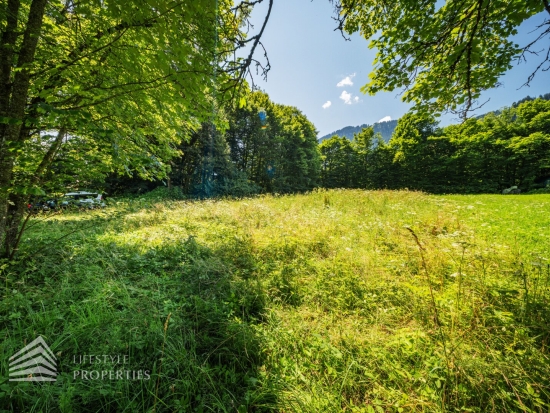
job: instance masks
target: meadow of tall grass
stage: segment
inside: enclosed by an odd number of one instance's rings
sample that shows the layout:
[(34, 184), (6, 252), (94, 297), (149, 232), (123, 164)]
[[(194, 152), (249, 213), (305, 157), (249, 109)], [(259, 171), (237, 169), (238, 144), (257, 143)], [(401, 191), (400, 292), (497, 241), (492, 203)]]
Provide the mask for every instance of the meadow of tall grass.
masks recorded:
[[(15, 262), (1, 262), (0, 345), (0, 411), (5, 412), (418, 412), (549, 412), (550, 404), (550, 195), (502, 195), (439, 196), (403, 191), (330, 190), (292, 196), (270, 196), (238, 200), (175, 201), (146, 198), (118, 201), (103, 211), (33, 217)], [(8, 358), (40, 334), (58, 358), (57, 382), (8, 382)], [(150, 379), (84, 379), (75, 373), (80, 369), (148, 370)], [(123, 355), (128, 362), (106, 362), (97, 366), (75, 363), (80, 355)]]

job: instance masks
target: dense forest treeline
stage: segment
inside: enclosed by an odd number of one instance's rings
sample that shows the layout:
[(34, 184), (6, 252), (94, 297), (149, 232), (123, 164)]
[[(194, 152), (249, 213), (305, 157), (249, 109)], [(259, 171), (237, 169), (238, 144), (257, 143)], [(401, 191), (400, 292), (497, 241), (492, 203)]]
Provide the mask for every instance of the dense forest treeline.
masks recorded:
[(501, 110), (499, 114), (491, 113), (479, 119), (470, 119), (461, 124), (440, 128), (433, 117), (415, 114), (408, 114), (401, 118), (388, 145), (370, 129), (364, 130), (351, 142), (344, 138), (334, 137), (322, 143), (320, 149), (323, 160), (321, 182), (323, 187), (378, 188), (399, 189), (406, 188), (434, 193), (495, 193), (512, 186), (518, 186), (523, 192), (547, 187), (550, 179), (550, 101), (538, 98)]
[(161, 185), (172, 188), (183, 196), (201, 197), (222, 196), (246, 196), (267, 192), (288, 193), (303, 192), (319, 186), (321, 161), (317, 140), (317, 132), (314, 126), (297, 108), (273, 103), (266, 94), (257, 90), (249, 95), (244, 106), (227, 110), (224, 132), (219, 131), (212, 123), (204, 122), (199, 129), (191, 134), (190, 139), (182, 141), (178, 147), (180, 156), (172, 159), (170, 175), (163, 181), (149, 182), (139, 178), (122, 177), (113, 175), (107, 178), (106, 191), (114, 194), (127, 192), (142, 193)]
[[(434, 117), (410, 113), (400, 119), (390, 141), (386, 142), (371, 126), (355, 134), (353, 140), (336, 136), (317, 144), (315, 127), (297, 108), (272, 103), (266, 93), (257, 91), (250, 94), (245, 106), (228, 111), (226, 115), (226, 130), (221, 132), (211, 123), (206, 122), (177, 148), (181, 156), (172, 159), (170, 176), (162, 181), (150, 182), (139, 179), (111, 176), (106, 182), (106, 192), (113, 194), (127, 192), (142, 193), (159, 186), (170, 187), (182, 196), (200, 197), (221, 196), (246, 196), (261, 193), (293, 193), (307, 191), (316, 187), (335, 188), (402, 189), (420, 190), (432, 193), (496, 193), (512, 186), (518, 186), (521, 191), (546, 191), (550, 184), (550, 102), (543, 97), (526, 99), (509, 107), (463, 123), (440, 128)], [(261, 119), (260, 113), (265, 113), (265, 121)]]

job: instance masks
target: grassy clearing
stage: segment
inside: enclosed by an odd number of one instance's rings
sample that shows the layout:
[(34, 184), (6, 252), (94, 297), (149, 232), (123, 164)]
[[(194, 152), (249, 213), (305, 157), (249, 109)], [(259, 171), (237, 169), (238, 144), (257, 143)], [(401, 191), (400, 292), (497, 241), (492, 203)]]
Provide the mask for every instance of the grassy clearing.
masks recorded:
[[(0, 406), (4, 411), (47, 412), (113, 411), (222, 412), (309, 412), (508, 411), (548, 412), (550, 400), (550, 366), (548, 350), (550, 332), (550, 195), (494, 196), (430, 196), (415, 192), (368, 191), (319, 191), (305, 195), (226, 201), (179, 202), (143, 200), (119, 204), (103, 213), (65, 215), (38, 222), (29, 231), (20, 262), (2, 268)], [(41, 333), (58, 357), (58, 382), (45, 384), (8, 382), (8, 357)], [(128, 370), (151, 369), (151, 380), (74, 380), (74, 354), (129, 354)]]

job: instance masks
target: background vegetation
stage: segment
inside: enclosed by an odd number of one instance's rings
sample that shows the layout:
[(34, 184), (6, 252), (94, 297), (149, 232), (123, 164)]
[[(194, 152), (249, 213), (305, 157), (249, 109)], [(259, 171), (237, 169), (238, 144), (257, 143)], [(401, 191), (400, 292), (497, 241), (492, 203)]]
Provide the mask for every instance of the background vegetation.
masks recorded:
[(518, 186), (522, 191), (541, 190), (550, 186), (550, 100), (535, 99), (455, 125), (439, 128), (433, 117), (410, 113), (401, 118), (388, 144), (367, 129), (356, 135), (353, 143), (344, 138), (334, 137), (321, 143), (320, 148), (323, 161), (321, 182), (324, 187), (414, 189), (437, 193), (496, 193), (512, 186)]
[[(178, 147), (182, 154), (172, 159), (170, 181), (152, 183), (139, 179), (112, 176), (108, 181), (89, 182), (88, 185), (105, 188), (108, 193), (142, 193), (159, 186), (177, 187), (174, 197), (244, 196), (261, 193), (293, 193), (306, 191), (315, 188), (412, 189), (435, 193), (499, 193), (506, 188), (517, 186), (524, 192), (536, 191), (541, 192), (550, 191), (550, 101), (544, 96), (536, 99), (528, 98), (497, 111), (470, 119), (463, 123), (441, 128), (433, 117), (411, 112), (399, 120), (389, 143), (371, 127), (366, 127), (349, 139), (343, 136), (334, 136), (317, 144), (315, 128), (297, 108), (272, 103), (265, 93), (257, 91), (250, 94), (246, 106), (227, 112), (228, 128), (224, 133), (208, 122)], [(258, 115), (264, 109), (269, 116), (263, 125)]]

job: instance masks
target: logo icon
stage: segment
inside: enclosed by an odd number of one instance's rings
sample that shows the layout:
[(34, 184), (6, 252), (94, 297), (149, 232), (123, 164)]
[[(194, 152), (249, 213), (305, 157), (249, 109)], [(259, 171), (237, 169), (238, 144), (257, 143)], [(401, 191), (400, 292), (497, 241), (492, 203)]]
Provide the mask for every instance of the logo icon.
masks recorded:
[(9, 367), (9, 381), (56, 381), (57, 372), (56, 369), (56, 358), (41, 336), (40, 336), (11, 357)]

